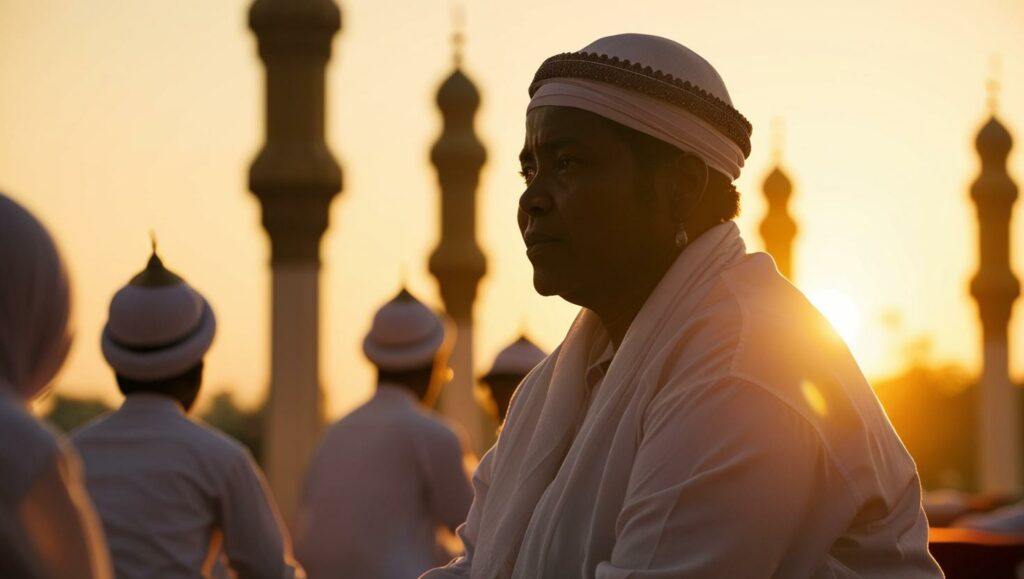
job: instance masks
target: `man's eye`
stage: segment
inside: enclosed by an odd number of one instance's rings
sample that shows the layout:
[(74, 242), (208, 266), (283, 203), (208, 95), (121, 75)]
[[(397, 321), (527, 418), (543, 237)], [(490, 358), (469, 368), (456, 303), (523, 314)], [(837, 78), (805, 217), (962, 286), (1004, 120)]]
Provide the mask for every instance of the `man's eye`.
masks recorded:
[(535, 170), (531, 167), (524, 166), (520, 169), (519, 174), (528, 185), (532, 180), (535, 174)]
[(557, 166), (558, 170), (566, 170), (575, 167), (580, 164), (579, 160), (573, 157), (562, 157), (557, 160)]

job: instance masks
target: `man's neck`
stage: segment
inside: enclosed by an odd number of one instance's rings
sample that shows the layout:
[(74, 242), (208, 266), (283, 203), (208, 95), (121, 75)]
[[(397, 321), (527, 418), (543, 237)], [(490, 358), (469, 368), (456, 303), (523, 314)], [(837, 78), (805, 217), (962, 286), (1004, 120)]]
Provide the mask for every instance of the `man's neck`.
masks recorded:
[(633, 321), (651, 294), (663, 278), (677, 257), (679, 253), (671, 253), (656, 262), (645, 275), (635, 277), (617, 291), (605, 302), (596, 304), (589, 308), (597, 314), (609, 336), (615, 350), (618, 350)]

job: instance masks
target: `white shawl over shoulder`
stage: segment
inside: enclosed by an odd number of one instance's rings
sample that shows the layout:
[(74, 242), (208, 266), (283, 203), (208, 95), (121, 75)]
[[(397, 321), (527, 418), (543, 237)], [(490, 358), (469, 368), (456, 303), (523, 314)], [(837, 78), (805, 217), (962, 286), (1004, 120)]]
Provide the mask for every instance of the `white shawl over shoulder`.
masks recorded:
[(920, 490), (915, 468), (845, 346), (804, 297), (779, 275), (766, 254), (747, 255), (736, 225), (727, 222), (704, 233), (679, 256), (634, 320), (589, 407), (585, 408), (585, 373), (610, 340), (595, 314), (583, 309), (560, 346), (522, 382), (498, 442), (483, 459), (474, 478), (475, 501), (461, 535), (468, 551), (465, 557), (424, 577), (615, 579), (717, 577), (941, 577), (927, 551), (927, 525), (920, 506)]

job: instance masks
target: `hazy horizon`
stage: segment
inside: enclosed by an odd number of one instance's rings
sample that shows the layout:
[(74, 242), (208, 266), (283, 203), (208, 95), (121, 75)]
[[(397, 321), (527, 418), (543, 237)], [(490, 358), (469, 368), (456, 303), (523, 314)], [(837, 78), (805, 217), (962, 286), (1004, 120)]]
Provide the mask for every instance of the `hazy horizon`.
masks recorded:
[[(1010, 1), (864, 2), (853, 9), (807, 1), (705, 3), (691, 6), (665, 0), (637, 3), (526, 0), (508, 5), (466, 1), (464, 70), (483, 95), (476, 128), (489, 153), (478, 193), (478, 239), (489, 260), (476, 305), (476, 374), (523, 328), (546, 349), (556, 347), (578, 308), (554, 298), (537, 297), (515, 222), (515, 205), (521, 190), (517, 159), (529, 82), (537, 65), (549, 55), (580, 48), (599, 36), (630, 31), (660, 34), (682, 42), (708, 59), (725, 78), (735, 106), (754, 123), (753, 151), (737, 183), (744, 207), (738, 222), (750, 251), (763, 249), (758, 229), (765, 210), (760, 184), (772, 166), (772, 119), (784, 118), (782, 164), (796, 186), (790, 206), (799, 228), (794, 251), (795, 284), (852, 320), (849, 344), (869, 378), (893, 374), (905, 363), (904, 345), (926, 335), (933, 342), (935, 359), (980, 368), (980, 325), (966, 285), (977, 269), (976, 215), (967, 190), (980, 169), (973, 139), (987, 117), (991, 56), (1000, 55), (998, 115), (1018, 141), (1009, 158), (1009, 174), (1024, 188), (1024, 43), (1024, 3)], [(52, 230), (69, 264), (74, 290), (77, 339), (55, 391), (116, 401), (117, 388), (99, 350), (99, 335), (112, 293), (144, 266), (149, 254), (149, 230), (156, 230), (164, 262), (207, 296), (218, 313), (218, 336), (207, 360), (205, 399), (229, 386), (243, 405), (254, 405), (266, 392), (269, 360), (269, 247), (255, 197), (247, 190), (247, 170), (263, 139), (263, 73), (245, 17), (251, 0), (154, 4), (121, 0), (0, 0), (0, 189), (28, 207)], [(341, 415), (371, 393), (373, 375), (359, 348), (374, 311), (399, 289), (404, 268), (412, 291), (436, 308), (442, 305), (425, 263), (437, 242), (438, 185), (427, 155), (441, 128), (434, 92), (452, 69), (450, 2), (346, 2), (340, 2), (344, 20), (328, 70), (328, 140), (344, 171), (345, 189), (331, 207), (331, 227), (322, 241), (321, 372), (329, 418)], [(1024, 382), (1024, 319), (1018, 306), (1010, 329), (1012, 377)], [(1012, 268), (1024, 280), (1024, 223), (1017, 202), (1012, 223)]]

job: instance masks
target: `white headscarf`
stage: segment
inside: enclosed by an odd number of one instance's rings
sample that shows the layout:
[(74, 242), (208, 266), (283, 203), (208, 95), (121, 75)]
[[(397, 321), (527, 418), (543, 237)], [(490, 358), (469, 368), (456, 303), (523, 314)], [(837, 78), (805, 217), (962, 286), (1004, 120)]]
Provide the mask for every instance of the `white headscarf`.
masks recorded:
[(526, 112), (541, 106), (561, 106), (586, 110), (670, 144), (681, 150), (699, 156), (712, 168), (734, 180), (738, 177), (750, 150), (751, 127), (748, 121), (734, 109), (724, 82), (715, 69), (701, 56), (684, 46), (666, 38), (640, 34), (622, 34), (599, 39), (578, 52), (560, 55), (544, 61), (531, 88), (532, 97)]
[(0, 194), (0, 388), (11, 388), (20, 399), (27, 400), (33, 398), (53, 379), (68, 353), (72, 338), (69, 326), (70, 314), (70, 287), (66, 270), (54, 242), (42, 224), (26, 210), (7, 196)]

